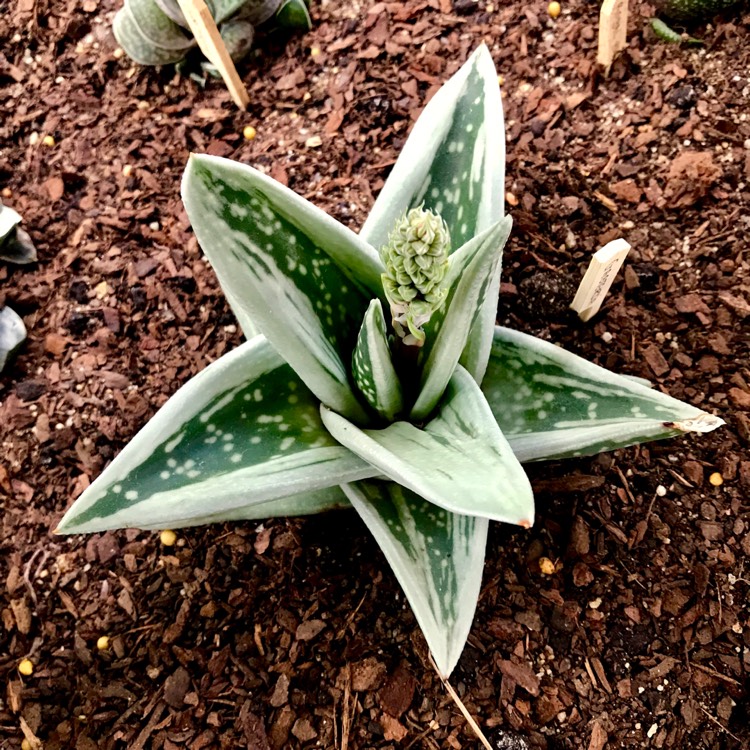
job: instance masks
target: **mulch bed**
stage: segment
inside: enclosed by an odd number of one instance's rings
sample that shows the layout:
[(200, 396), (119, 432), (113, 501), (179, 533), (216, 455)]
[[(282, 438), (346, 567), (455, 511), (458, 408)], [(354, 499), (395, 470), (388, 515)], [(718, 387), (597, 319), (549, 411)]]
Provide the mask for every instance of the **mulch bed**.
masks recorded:
[[(498, 321), (553, 341), (612, 369), (648, 378), (675, 396), (721, 414), (729, 424), (713, 433), (531, 468), (539, 510), (531, 532), (493, 524), (476, 622), (452, 683), (498, 749), (743, 748), (750, 746), (748, 585), (750, 460), (750, 261), (745, 240), (750, 216), (750, 18), (734, 14), (696, 31), (708, 41), (704, 50), (656, 44), (645, 24), (651, 9), (631, 1), (630, 45), (606, 80), (596, 68), (597, 3), (571, 0), (553, 22), (543, 2), (444, 0), (313, 2), (314, 30), (301, 38), (264, 38), (255, 58), (240, 67), (252, 100), (248, 113), (237, 112), (218, 81), (201, 88), (168, 69), (144, 69), (116, 56), (110, 28), (115, 2), (21, 0), (0, 18), (0, 174), (5, 201), (22, 214), (41, 256), (33, 267), (0, 266), (0, 297), (24, 316), (30, 340), (0, 378), (0, 677), (0, 747), (20, 748), (23, 730), (49, 750), (251, 748), (475, 748), (479, 745), (433, 672), (420, 631), (383, 557), (353, 513), (179, 531), (176, 547), (163, 548), (157, 534), (132, 530), (66, 539), (50, 533), (64, 510), (178, 386), (242, 339), (191, 231), (179, 199), (179, 182), (189, 151), (216, 153), (261, 167), (356, 230), (361, 224), (423, 103), (482, 39), (488, 42), (502, 78), (508, 137), (508, 199), (516, 226), (506, 254)], [(621, 235), (634, 247), (599, 317), (584, 325), (567, 308), (592, 250)], [(36, 663), (30, 678), (16, 671), (24, 656)], [(54, 136), (55, 146), (32, 145), (34, 133)], [(557, 563), (553, 575), (542, 575), (542, 556)], [(248, 123), (258, 130), (252, 142), (241, 135)], [(103, 634), (111, 639), (108, 651), (95, 648)]]

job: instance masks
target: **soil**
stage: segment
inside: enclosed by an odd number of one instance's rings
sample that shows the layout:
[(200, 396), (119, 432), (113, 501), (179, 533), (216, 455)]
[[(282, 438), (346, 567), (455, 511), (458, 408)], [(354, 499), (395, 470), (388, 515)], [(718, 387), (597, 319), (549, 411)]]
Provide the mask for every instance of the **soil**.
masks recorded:
[[(0, 266), (0, 296), (24, 316), (30, 339), (0, 378), (0, 677), (0, 746), (91, 749), (470, 748), (480, 747), (431, 667), (421, 633), (381, 553), (353, 512), (179, 531), (176, 547), (163, 547), (157, 534), (132, 530), (66, 539), (50, 533), (66, 507), (181, 384), (242, 339), (194, 238), (179, 200), (179, 179), (190, 150), (224, 155), (261, 167), (353, 228), (360, 227), (421, 106), (482, 39), (488, 41), (502, 79), (507, 124), (509, 205), (516, 227), (506, 252), (498, 321), (553, 341), (609, 368), (652, 380), (658, 388), (723, 416), (728, 424), (718, 431), (579, 460), (529, 466), (539, 502), (533, 530), (493, 525), (476, 621), (452, 684), (497, 748), (573, 749), (634, 748), (732, 749), (749, 748), (750, 636), (747, 563), (750, 552), (750, 346), (750, 261), (745, 240), (750, 216), (750, 18), (736, 11), (691, 31), (707, 41), (703, 49), (658, 44), (646, 26), (651, 8), (631, 1), (629, 44), (606, 79), (596, 67), (597, 3), (570, 0), (554, 22), (542, 2), (447, 0), (313, 2), (314, 30), (292, 40), (266, 35), (253, 58), (240, 68), (252, 99), (248, 113), (238, 112), (217, 80), (203, 88), (168, 69), (140, 68), (114, 53), (112, 0), (18, 0), (0, 19), (0, 175), (6, 202), (21, 213), (40, 253), (33, 267)], [(583, 324), (566, 306), (593, 249), (622, 235), (634, 248), (600, 315)], [(16, 669), (25, 656), (35, 664), (29, 677)], [(542, 575), (541, 557), (554, 561), (555, 573)], [(258, 130), (254, 141), (242, 138), (246, 124)]]

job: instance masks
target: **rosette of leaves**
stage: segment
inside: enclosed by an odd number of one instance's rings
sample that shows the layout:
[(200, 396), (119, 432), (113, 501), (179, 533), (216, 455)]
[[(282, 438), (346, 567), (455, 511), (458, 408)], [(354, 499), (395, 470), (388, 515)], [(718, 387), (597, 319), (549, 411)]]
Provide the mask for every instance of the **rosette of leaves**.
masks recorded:
[[(489, 520), (531, 526), (534, 515), (533, 495), (520, 462), (591, 454), (643, 441), (716, 428), (722, 420), (533, 337), (494, 325), (501, 254), (512, 223), (503, 215), (504, 151), (501, 101), (492, 57), (483, 45), (431, 100), (416, 125), (359, 236), (282, 185), (247, 166), (211, 156), (192, 156), (183, 181), (183, 197), (193, 228), (249, 341), (207, 367), (178, 391), (64, 515), (58, 532), (91, 532), (124, 527), (156, 528), (304, 514), (352, 506), (376, 538), (407, 596), (442, 676), (451, 672), (465, 644), (479, 595)], [(390, 273), (388, 243), (394, 228), (417, 207), (440, 217), (450, 236), (450, 254), (439, 284), (445, 289), (422, 325), (423, 346), (411, 346), (389, 325), (383, 277)], [(416, 245), (403, 257), (417, 257)]]
[[(177, 0), (125, 0), (125, 5), (116, 13), (113, 24), (113, 32), (118, 42), (127, 55), (137, 63), (145, 65), (162, 65), (183, 62), (187, 56), (197, 45)], [(256, 27), (262, 24), (273, 22), (281, 28), (310, 30), (311, 20), (304, 0), (205, 0), (217, 25), (228, 52), (235, 63), (241, 61), (251, 49)]]

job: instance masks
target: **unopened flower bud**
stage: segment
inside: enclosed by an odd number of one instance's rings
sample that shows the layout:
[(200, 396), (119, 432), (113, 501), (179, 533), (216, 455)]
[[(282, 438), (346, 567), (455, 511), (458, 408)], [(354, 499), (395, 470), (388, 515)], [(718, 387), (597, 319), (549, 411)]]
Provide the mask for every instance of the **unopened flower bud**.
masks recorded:
[(448, 292), (443, 283), (448, 267), (448, 256), (450, 249), (450, 235), (447, 225), (441, 217), (433, 211), (418, 207), (412, 209), (399, 220), (390, 234), (388, 244), (380, 251), (386, 270), (382, 277), (384, 291), (390, 305), (395, 332), (408, 344), (420, 346), (424, 343), (425, 334), (422, 328), (445, 301)]

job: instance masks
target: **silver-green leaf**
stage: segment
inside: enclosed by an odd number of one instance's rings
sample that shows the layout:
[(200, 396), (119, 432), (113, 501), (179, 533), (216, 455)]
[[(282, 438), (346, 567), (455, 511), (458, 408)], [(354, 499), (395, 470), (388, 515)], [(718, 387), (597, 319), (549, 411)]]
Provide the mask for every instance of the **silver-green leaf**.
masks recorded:
[(244, 329), (255, 324), (322, 402), (341, 413), (362, 421), (367, 416), (354, 394), (349, 379), (349, 363), (363, 315), (373, 295), (372, 289), (380, 286), (381, 262), (374, 250), (353, 233), (290, 190), (248, 166), (215, 157), (192, 156), (183, 180), (183, 201), (199, 242), (214, 268), (228, 300)]
[[(493, 310), (496, 306), (497, 281), (501, 262), (502, 250), (508, 237), (512, 223), (509, 217), (505, 217), (488, 230), (468, 242), (457, 252), (450, 256), (450, 263), (446, 284), (449, 290), (447, 302), (432, 318), (426, 327), (426, 344), (423, 352), (424, 362), (419, 393), (410, 415), (411, 421), (422, 421), (428, 417), (437, 405), (464, 351), (473, 324), (482, 311), (488, 296), (492, 298)], [(486, 345), (488, 355), (491, 340)], [(475, 373), (470, 372), (477, 381)]]
[(131, 17), (142, 37), (155, 47), (164, 50), (174, 50), (184, 55), (188, 49), (195, 45), (194, 40), (186, 36), (182, 28), (169, 17), (154, 0), (125, 0), (124, 8)]
[(352, 361), (352, 374), (358, 389), (372, 409), (384, 420), (390, 422), (394, 421), (404, 408), (401, 384), (392, 362), (387, 337), (386, 323), (381, 303), (378, 299), (371, 301), (364, 318), (359, 334)]
[(458, 248), (475, 236), (486, 230), (502, 217), (504, 204), (504, 175), (505, 153), (502, 104), (496, 71), (488, 48), (482, 44), (458, 72), (448, 80), (429, 102), (415, 125), (362, 230), (361, 236), (377, 248), (386, 244), (390, 230), (405, 211), (421, 204), (439, 213), (448, 225), (454, 248)]
[(375, 538), (387, 559), (404, 591), (427, 642), (439, 671), (445, 678), (451, 673), (461, 654), (470, 630), (480, 590), (488, 525), (487, 519), (453, 513), (430, 504), (407, 489), (392, 482), (380, 481), (363, 481), (343, 486), (343, 490)]
[(528, 461), (588, 455), (651, 440), (671, 437), (688, 431), (707, 432), (724, 424), (723, 420), (624, 376), (613, 373), (545, 341), (507, 328), (496, 327), (489, 366), (481, 387), (497, 421), (520, 461)]
[(251, 506), (336, 485), (378, 473), (335, 441), (321, 425), (317, 400), (262, 336), (258, 336), (210, 365), (180, 389), (148, 423), (66, 513), (57, 531), (68, 533), (90, 532), (131, 526), (145, 528), (186, 526), (210, 516), (214, 520), (249, 516)]
[(115, 15), (113, 22), (113, 33), (118, 43), (132, 60), (143, 65), (162, 65), (180, 62), (185, 56), (185, 51), (180, 49), (168, 49), (157, 46), (143, 36), (126, 7), (122, 7)]
[(459, 366), (450, 382), (434, 418), (422, 430), (408, 422), (396, 422), (381, 430), (362, 430), (341, 416), (321, 406), (323, 424), (338, 441), (376, 468), (384, 475), (415, 492), (428, 501), (449, 511), (526, 526), (532, 525), (534, 514), (534, 501), (529, 481), (500, 430), (478, 386), (470, 375)]
[(8, 359), (11, 355), (20, 345), (25, 339), (27, 334), (23, 319), (13, 310), (7, 306), (0, 310), (0, 373), (3, 370)]

